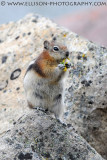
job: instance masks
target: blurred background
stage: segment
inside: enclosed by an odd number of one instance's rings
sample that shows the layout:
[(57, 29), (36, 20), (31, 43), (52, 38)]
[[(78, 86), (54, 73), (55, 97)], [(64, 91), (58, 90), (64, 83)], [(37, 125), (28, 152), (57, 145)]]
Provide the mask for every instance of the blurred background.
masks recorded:
[[(66, 27), (77, 34), (86, 38), (89, 40), (106, 47), (107, 45), (107, 6), (101, 5), (98, 3), (98, 6), (83, 5), (63, 6), (59, 6), (53, 5), (49, 6), (41, 5), (43, 4), (37, 6), (33, 6), (33, 2), (76, 2), (78, 5), (78, 2), (105, 2), (107, 3), (107, 0), (73, 0), (75, 1), (69, 0), (6, 0), (2, 2), (5, 2), (3, 6), (1, 5), (2, 1), (3, 0), (0, 0), (0, 24), (7, 23), (11, 21), (16, 21), (25, 16), (26, 14), (31, 13), (37, 13), (42, 15), (51, 19), (58, 24), (62, 26)], [(16, 5), (18, 6), (12, 5), (8, 5), (7, 2), (29, 2), (30, 6), (26, 6)], [(32, 5), (31, 3), (32, 1)]]

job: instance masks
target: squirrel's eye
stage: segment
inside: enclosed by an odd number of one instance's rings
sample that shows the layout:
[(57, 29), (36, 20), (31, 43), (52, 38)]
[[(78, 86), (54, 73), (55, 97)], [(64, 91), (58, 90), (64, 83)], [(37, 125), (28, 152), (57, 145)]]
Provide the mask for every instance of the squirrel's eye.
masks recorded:
[(53, 49), (53, 50), (57, 52), (58, 50), (59, 52), (59, 47), (58, 46), (54, 46)]

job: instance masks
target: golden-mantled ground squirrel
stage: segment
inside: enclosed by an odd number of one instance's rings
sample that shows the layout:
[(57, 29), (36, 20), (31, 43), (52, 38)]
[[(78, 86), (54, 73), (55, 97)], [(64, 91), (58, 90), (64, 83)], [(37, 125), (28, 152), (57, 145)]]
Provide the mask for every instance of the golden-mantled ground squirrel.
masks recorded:
[(64, 110), (64, 81), (66, 73), (67, 68), (71, 67), (70, 66), (70, 63), (61, 63), (63, 60), (68, 58), (69, 57), (69, 53), (67, 47), (64, 45), (56, 41), (55, 37), (51, 42), (47, 41), (44, 41), (44, 47), (43, 51), (38, 58), (30, 63), (25, 75), (24, 80), (24, 87), (27, 99), (28, 104), (30, 108), (37, 108), (39, 107), (49, 111), (55, 114), (56, 118), (58, 118), (60, 119)]

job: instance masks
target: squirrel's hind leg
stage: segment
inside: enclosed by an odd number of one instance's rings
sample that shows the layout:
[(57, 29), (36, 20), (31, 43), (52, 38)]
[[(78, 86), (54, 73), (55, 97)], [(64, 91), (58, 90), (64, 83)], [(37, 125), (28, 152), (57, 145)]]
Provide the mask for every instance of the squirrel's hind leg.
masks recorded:
[(53, 105), (52, 109), (52, 113), (53, 112), (56, 118), (57, 119), (61, 120), (62, 122), (64, 110), (64, 104), (62, 99), (58, 100), (60, 101), (55, 101), (57, 102)]

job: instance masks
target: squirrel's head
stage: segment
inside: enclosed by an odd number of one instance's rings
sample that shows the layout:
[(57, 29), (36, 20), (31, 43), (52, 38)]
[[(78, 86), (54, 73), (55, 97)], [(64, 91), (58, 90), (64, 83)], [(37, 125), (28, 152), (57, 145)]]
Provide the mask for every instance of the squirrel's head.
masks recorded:
[(45, 42), (44, 40), (44, 49), (48, 51), (51, 57), (52, 57), (57, 60), (62, 60), (69, 57), (69, 52), (66, 46), (60, 43), (55, 41), (56, 40), (53, 40), (50, 42), (46, 40)]

